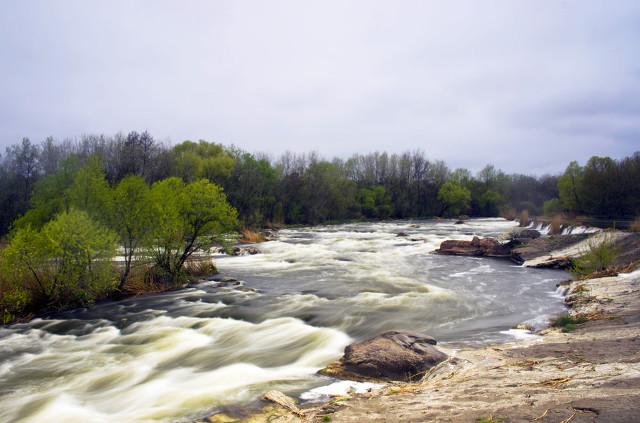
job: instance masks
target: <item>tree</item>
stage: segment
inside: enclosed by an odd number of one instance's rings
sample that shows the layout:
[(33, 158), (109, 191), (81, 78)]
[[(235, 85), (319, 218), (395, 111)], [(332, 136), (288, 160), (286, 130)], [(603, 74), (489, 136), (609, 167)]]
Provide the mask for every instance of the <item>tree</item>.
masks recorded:
[(459, 183), (452, 181), (448, 181), (442, 185), (442, 186), (438, 192), (438, 200), (443, 203), (443, 208), (442, 213), (445, 213), (451, 216), (455, 216), (460, 214), (466, 212), (470, 205), (471, 199), (471, 192)]
[(201, 178), (205, 178), (218, 183), (222, 183), (224, 179), (229, 177), (234, 167), (234, 158), (225, 150), (224, 146), (214, 143), (210, 143), (201, 139), (198, 143), (187, 141), (177, 145), (173, 149), (173, 153), (175, 157), (176, 175), (181, 177), (186, 182), (191, 182)]
[(582, 193), (583, 171), (581, 167), (576, 161), (572, 161), (567, 167), (563, 175), (557, 180), (559, 197), (562, 207), (567, 210), (579, 213), (583, 211), (582, 200)]
[(184, 274), (184, 263), (196, 250), (207, 250), (217, 241), (222, 241), (222, 236), (237, 227), (237, 212), (228, 202), (222, 189), (204, 178), (186, 185), (180, 178), (172, 177), (155, 183), (152, 187), (150, 193), (152, 208), (152, 227), (149, 248), (154, 258), (156, 274), (162, 282), (175, 285), (182, 281)]
[(29, 290), (33, 291), (45, 306), (61, 309), (73, 305), (87, 305), (116, 288), (112, 260), (115, 254), (117, 237), (115, 233), (93, 221), (85, 211), (72, 210), (59, 214), (39, 231), (27, 227), (17, 230), (6, 249), (2, 253), (5, 269), (13, 280), (23, 284)]
[(105, 174), (97, 157), (91, 157), (88, 161), (74, 176), (73, 182), (66, 193), (70, 205), (78, 209), (86, 211), (90, 216), (103, 222), (108, 221), (108, 208), (110, 204), (110, 191), (109, 186), (105, 178)]
[(147, 239), (152, 229), (150, 196), (149, 188), (143, 178), (139, 176), (129, 176), (120, 181), (113, 191), (110, 218), (110, 224), (118, 234), (123, 251), (124, 259), (124, 266), (121, 272), (118, 289), (122, 290), (131, 270), (132, 264), (138, 253), (139, 249)]

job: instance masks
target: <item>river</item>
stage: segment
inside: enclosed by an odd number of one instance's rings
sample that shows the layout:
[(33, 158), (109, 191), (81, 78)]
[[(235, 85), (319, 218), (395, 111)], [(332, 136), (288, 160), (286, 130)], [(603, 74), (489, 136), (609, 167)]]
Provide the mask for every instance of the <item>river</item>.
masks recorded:
[(429, 221), (362, 223), (281, 230), (279, 240), (258, 245), (263, 254), (237, 257), (218, 256), (215, 261), (222, 275), (243, 281), (239, 284), (212, 281), (182, 290), (110, 302), (0, 329), (0, 421), (128, 422), (139, 421), (187, 421), (226, 406), (247, 407), (267, 390), (276, 389), (308, 399), (310, 389), (335, 382), (314, 372), (340, 357), (345, 345), (392, 328), (426, 332), (448, 347), (512, 340), (521, 333), (509, 329), (521, 321), (541, 326), (547, 317), (564, 309), (562, 299), (556, 292), (556, 284), (567, 277), (565, 272), (524, 268), (504, 260), (430, 255), (444, 239), (470, 239), (473, 235), (496, 236), (515, 224), (501, 219), (475, 219), (459, 226), (450, 221)]

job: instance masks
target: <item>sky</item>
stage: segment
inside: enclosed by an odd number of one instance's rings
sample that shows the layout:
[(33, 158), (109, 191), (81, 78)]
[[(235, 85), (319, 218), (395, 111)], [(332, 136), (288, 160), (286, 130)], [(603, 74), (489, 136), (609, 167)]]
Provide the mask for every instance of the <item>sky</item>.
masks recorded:
[(37, 142), (50, 135), (58, 139), (88, 134), (149, 130), (159, 140), (175, 143), (188, 139), (204, 139), (276, 156), (285, 151), (315, 151), (325, 158), (377, 151), (397, 152), (421, 150), (430, 158), (446, 161), (450, 167), (467, 167), (476, 171), (489, 162), (507, 171), (534, 174), (561, 172), (570, 160), (586, 161), (592, 154), (620, 158), (640, 150), (640, 2), (620, 0), (444, 1), (309, 0), (267, 1), (58, 0), (54, 1), (4, 0), (0, 12), (0, 150), (26, 136)]

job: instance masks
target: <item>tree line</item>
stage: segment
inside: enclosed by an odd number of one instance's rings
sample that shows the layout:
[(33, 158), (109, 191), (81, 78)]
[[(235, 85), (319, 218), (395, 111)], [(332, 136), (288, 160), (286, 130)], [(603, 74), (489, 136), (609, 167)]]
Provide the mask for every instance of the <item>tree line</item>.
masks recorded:
[[(287, 224), (313, 224), (354, 219), (425, 218), (437, 216), (456, 217), (460, 215), (516, 217), (523, 210), (532, 215), (555, 214), (605, 216), (611, 218), (630, 218), (640, 213), (640, 152), (621, 160), (593, 156), (583, 167), (572, 161), (563, 174), (536, 176), (505, 173), (489, 164), (476, 174), (466, 169), (450, 169), (444, 162), (430, 160), (420, 151), (392, 154), (376, 152), (326, 160), (314, 153), (304, 154), (285, 153), (276, 159), (207, 141), (185, 141), (174, 146), (159, 142), (146, 131), (111, 136), (91, 135), (59, 142), (50, 137), (37, 145), (27, 138), (7, 148), (0, 161), (0, 232), (6, 244), (0, 253), (0, 302), (4, 319), (30, 310), (55, 309), (88, 304), (113, 292), (121, 292), (134, 280), (153, 287), (178, 287), (192, 270), (186, 265), (194, 255), (228, 239), (230, 233), (240, 228)], [(118, 256), (118, 267), (112, 264)]]

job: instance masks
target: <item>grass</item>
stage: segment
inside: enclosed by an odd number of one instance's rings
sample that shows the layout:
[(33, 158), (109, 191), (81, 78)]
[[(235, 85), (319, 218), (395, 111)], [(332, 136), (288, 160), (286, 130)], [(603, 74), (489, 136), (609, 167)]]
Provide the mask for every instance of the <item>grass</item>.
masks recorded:
[(266, 240), (265, 236), (261, 233), (252, 230), (248, 228), (241, 229), (241, 234), (240, 243), (258, 243), (263, 242)]
[(618, 251), (613, 238), (609, 232), (604, 232), (602, 240), (592, 238), (588, 241), (586, 251), (582, 256), (575, 260), (571, 272), (579, 277), (603, 272), (609, 269), (616, 261)]
[(498, 418), (494, 418), (493, 416), (488, 416), (490, 417), (482, 417), (477, 420), (477, 423), (501, 423), (504, 421)]
[(552, 218), (549, 229), (549, 234), (554, 235), (558, 235), (562, 233), (562, 231), (563, 219), (561, 215), (557, 214)]
[(521, 227), (525, 227), (529, 225), (530, 219), (528, 210), (523, 210), (520, 215), (519, 220), (519, 226)]
[(552, 327), (560, 328), (562, 332), (566, 333), (571, 332), (577, 329), (577, 325), (584, 323), (589, 320), (587, 318), (582, 316), (572, 317), (568, 315), (564, 315), (566, 316), (561, 316), (552, 321)]
[(329, 416), (326, 415), (322, 417), (322, 421), (325, 422), (331, 422), (332, 420), (333, 419)]

